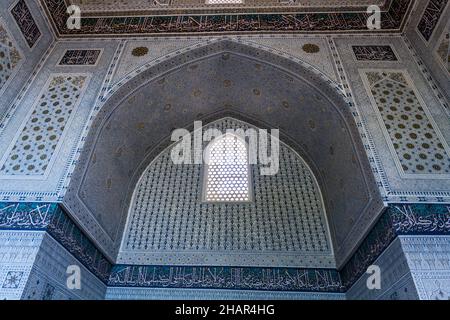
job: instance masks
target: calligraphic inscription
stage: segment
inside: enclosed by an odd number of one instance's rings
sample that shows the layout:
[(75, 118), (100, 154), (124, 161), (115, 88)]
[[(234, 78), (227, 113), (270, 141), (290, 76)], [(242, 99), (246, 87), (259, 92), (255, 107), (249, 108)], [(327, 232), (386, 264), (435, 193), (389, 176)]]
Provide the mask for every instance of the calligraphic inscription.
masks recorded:
[(291, 291), (336, 292), (344, 292), (337, 270), (327, 269), (269, 268), (247, 267), (220, 267), (198, 266), (148, 266), (126, 265), (115, 265), (112, 270), (108, 284), (110, 286), (144, 287), (157, 288), (200, 288), (223, 289), (246, 289), (250, 290)]
[(17, 229), (24, 230), (45, 230), (62, 245), (103, 282), (107, 282), (110, 272), (111, 264), (97, 248), (94, 244), (77, 226), (58, 204), (54, 203), (0, 203), (0, 229), (7, 230)]
[[(0, 229), (45, 230), (70, 252), (84, 265), (108, 286), (120, 287), (167, 288), (181, 288), (288, 291), (323, 292), (345, 292), (367, 269), (398, 235), (450, 235), (450, 204), (391, 204), (386, 210), (361, 244), (353, 256), (339, 272), (335, 269), (295, 268), (262, 267), (194, 266), (113, 265), (105, 258), (95, 245), (78, 227), (57, 203), (4, 203), (0, 202)], [(14, 286), (16, 275), (12, 274), (8, 285)]]
[(340, 272), (343, 285), (348, 288), (366, 272), (368, 266), (372, 264), (378, 257), (398, 235), (446, 235), (450, 234), (450, 205), (436, 204), (391, 204), (386, 210), (364, 240), (351, 258), (345, 265)]
[(101, 50), (67, 50), (58, 65), (66, 66), (81, 65), (96, 65), (98, 59), (101, 53)]
[[(65, 27), (68, 16), (64, 0), (44, 0), (59, 34), (82, 35), (94, 35), (121, 34), (125, 35), (136, 34), (183, 33), (232, 32), (258, 32), (273, 31), (286, 32), (335, 31), (366, 31), (369, 14), (365, 12), (354, 12), (302, 13), (292, 12), (294, 13), (226, 14), (218, 12), (214, 14), (196, 15), (134, 16), (95, 17), (91, 16), (83, 18), (81, 29), (70, 30)], [(397, 0), (392, 2), (388, 12), (382, 12), (381, 25), (384, 30), (397, 30), (401, 28), (404, 19), (407, 15), (411, 0)]]
[(418, 30), (427, 41), (430, 39), (447, 4), (449, 0), (429, 0), (428, 4), (418, 25)]
[(368, 266), (372, 264), (376, 259), (388, 246), (397, 236), (393, 228), (389, 214), (384, 213), (369, 233), (348, 262), (345, 265), (340, 272), (341, 278), (344, 286), (349, 287), (366, 272)]
[(421, 234), (446, 235), (450, 234), (450, 205), (396, 205), (391, 207), (389, 213), (392, 219), (393, 226), (397, 234)]
[(27, 43), (30, 48), (34, 47), (41, 35), (41, 33), (27, 5), (24, 0), (19, 0), (16, 5), (12, 8), (11, 13), (14, 18), (24, 37)]
[(368, 46), (351, 46), (357, 60), (360, 61), (398, 61), (397, 57), (392, 49), (390, 45), (381, 45), (375, 46), (372, 45)]
[(42, 203), (44, 204), (32, 203), (0, 203), (0, 229), (13, 229), (17, 228), (22, 229), (36, 230), (45, 229), (48, 225), (52, 218), (57, 205), (55, 204), (50, 204)]
[(63, 210), (60, 206), (58, 206), (47, 229), (48, 233), (50, 234), (71, 253), (102, 281), (106, 282), (108, 278), (111, 267), (111, 264), (88, 237), (82, 232)]

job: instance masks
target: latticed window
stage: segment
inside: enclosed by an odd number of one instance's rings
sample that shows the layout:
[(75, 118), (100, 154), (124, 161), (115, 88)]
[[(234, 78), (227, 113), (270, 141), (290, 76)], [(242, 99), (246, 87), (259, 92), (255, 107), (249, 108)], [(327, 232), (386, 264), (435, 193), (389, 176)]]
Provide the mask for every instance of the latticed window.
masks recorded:
[(211, 142), (206, 149), (205, 158), (205, 162), (204, 201), (211, 202), (241, 202), (250, 201), (250, 183), (251, 183), (246, 142), (242, 139), (235, 135), (227, 133)]

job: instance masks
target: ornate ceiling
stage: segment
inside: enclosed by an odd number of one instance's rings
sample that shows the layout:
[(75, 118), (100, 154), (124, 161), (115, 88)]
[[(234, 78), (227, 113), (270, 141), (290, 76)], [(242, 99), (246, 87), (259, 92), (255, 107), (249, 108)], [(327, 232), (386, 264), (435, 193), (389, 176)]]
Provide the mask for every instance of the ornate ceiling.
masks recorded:
[(299, 11), (330, 11), (328, 10), (338, 11), (365, 10), (369, 5), (377, 5), (385, 9), (390, 1), (386, 0), (284, 0), (131, 0), (68, 0), (68, 3), (78, 5), (86, 15), (91, 15), (134, 14), (138, 15), (153, 12), (163, 11), (186, 12), (199, 12), (213, 11), (241, 12), (246, 11), (247, 13), (256, 12)]
[[(382, 10), (381, 29), (374, 32), (400, 32), (415, 0), (349, 0), (345, 1), (333, 0), (179, 0), (40, 0), (44, 7), (57, 34), (62, 37), (73, 36), (109, 36), (146, 35), (215, 34), (258, 33), (271, 33), (275, 32), (296, 33), (326, 32), (330, 33), (349, 32), (367, 32), (367, 5), (378, 4)], [(65, 10), (69, 4), (79, 5), (82, 11), (82, 25), (80, 30), (69, 30), (66, 26), (68, 15)], [(218, 4), (206, 4), (211, 2), (229, 2)], [(228, 3), (240, 1), (243, 3)]]

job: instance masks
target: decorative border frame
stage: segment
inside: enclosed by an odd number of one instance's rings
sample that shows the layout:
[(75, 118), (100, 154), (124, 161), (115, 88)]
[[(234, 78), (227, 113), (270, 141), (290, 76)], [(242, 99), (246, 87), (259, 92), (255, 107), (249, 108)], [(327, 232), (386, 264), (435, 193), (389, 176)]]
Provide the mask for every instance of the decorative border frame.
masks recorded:
[[(450, 34), (450, 24), (449, 22), (438, 39), (433, 50), (433, 56), (436, 61), (441, 68), (443, 72), (446, 76), (448, 78), (450, 78), (450, 61), (447, 62), (447, 65), (443, 65), (445, 64), (439, 56), (437, 52), (441, 43), (446, 35), (446, 34)], [(450, 56), (450, 43), (449, 41), (448, 56)]]
[[(71, 125), (78, 109), (81, 104), (91, 79), (91, 73), (50, 73), (47, 80), (37, 96), (38, 97), (42, 96), (46, 91), (53, 78), (59, 76), (86, 76), (86, 81), (83, 87), (80, 91), (80, 96), (77, 102), (73, 107), (72, 112), (65, 126), (66, 129)], [(0, 174), (0, 181), (12, 179), (17, 180), (46, 180), (56, 159), (56, 156), (59, 152), (64, 141), (64, 139), (67, 134), (67, 130), (63, 130), (55, 149), (44, 173), (40, 175), (6, 175)], [(9, 155), (17, 140), (21, 136), (22, 131), (40, 101), (37, 99), (27, 113), (11, 141), (11, 142), (0, 161), (0, 166), (5, 163)]]
[(32, 46), (29, 45), (27, 40), (18, 23), (12, 14), (12, 12), (13, 8), (22, 0), (17, 0), (11, 4), (8, 10), (8, 11), (12, 18), (21, 35), (23, 40), (27, 46), (31, 53), (36, 47), (37, 47), (43, 36), (44, 35), (36, 19), (31, 13), (32, 12), (30, 8), (26, 2), (25, 2), (36, 25), (40, 33), (40, 35)]
[[(366, 271), (367, 266), (373, 263), (379, 257), (398, 235), (427, 235), (431, 236), (450, 235), (450, 204), (445, 205), (415, 204), (392, 204), (387, 208), (342, 269), (317, 269), (270, 267), (271, 268), (258, 267), (186, 266), (128, 265), (112, 264), (98, 249), (94, 244), (57, 203), (0, 203), (0, 230), (44, 231), (48, 233), (91, 272), (109, 287), (120, 287), (165, 288), (163, 277), (161, 285), (152, 285), (146, 282), (145, 278), (140, 270), (144, 270), (151, 278), (156, 275), (155, 271), (171, 276), (178, 275), (182, 276), (194, 268), (203, 269), (231, 269), (246, 270), (250, 276), (274, 272), (279, 278), (284, 270), (306, 275), (317, 275), (309, 279), (313, 282), (302, 282), (300, 278), (296, 288), (263, 288), (256, 282), (257, 287), (253, 287), (247, 283), (247, 287), (233, 287), (235, 282), (225, 283), (218, 287), (210, 282), (196, 286), (189, 282), (185, 286), (175, 285), (168, 288), (178, 288), (205, 289), (209, 288), (265, 291), (294, 292), (346, 292)], [(116, 275), (125, 269), (131, 270), (122, 280)], [(200, 273), (192, 274), (196, 280), (208, 279)], [(325, 284), (330, 284), (325, 288), (320, 285)], [(324, 277), (318, 277), (321, 273)]]
[[(104, 51), (104, 48), (66, 48), (62, 54), (57, 60), (56, 67), (66, 68), (79, 67), (96, 67), (101, 59)], [(65, 56), (68, 51), (74, 51), (77, 50), (95, 50), (100, 51), (100, 52), (95, 63), (96, 64), (78, 65), (65, 65), (61, 64), (62, 60)]]
[[(437, 28), (441, 20), (442, 16), (442, 13), (441, 15), (438, 19), (430, 36), (428, 40), (426, 40), (422, 33), (419, 29), (419, 25), (422, 20), (426, 10), (427, 10), (430, 0), (426, 0), (428, 1), (426, 5), (422, 11), (421, 10), (420, 18), (418, 21), (418, 22), (415, 27), (415, 30), (416, 32), (427, 47), (429, 46), (435, 34)], [(447, 5), (444, 7), (443, 12), (444, 14), (446, 10), (450, 3), (450, 1), (448, 1)]]
[[(397, 52), (394, 46), (390, 44), (363, 44), (351, 43), (353, 44), (348, 44), (349, 50), (352, 54), (353, 59), (355, 62), (362, 63), (375, 63), (379, 62), (386, 63), (401, 63), (403, 62), (401, 57)], [(390, 48), (394, 54), (397, 60), (394, 61), (390, 60), (358, 60), (355, 53), (353, 49), (356, 46), (386, 46), (390, 47)]]
[[(340, 86), (348, 100), (362, 139), (366, 147), (367, 154), (371, 165), (374, 176), (385, 204), (392, 203), (432, 203), (436, 204), (443, 203), (450, 200), (450, 192), (440, 191), (421, 191), (417, 192), (407, 191), (393, 191), (390, 185), (382, 163), (374, 144), (373, 138), (367, 129), (367, 122), (361, 116), (361, 111), (354, 98), (353, 91), (343, 66), (340, 52), (336, 48), (335, 39), (340, 37), (335, 37), (329, 36), (329, 45), (336, 68), (337, 73), (340, 80)], [(406, 36), (392, 35), (387, 35), (387, 37), (393, 37), (401, 40), (413, 58), (416, 65), (420, 71), (424, 80), (430, 87), (435, 97), (440, 103), (442, 107), (450, 117), (450, 111), (449, 106), (439, 88), (434, 81), (430, 73)], [(368, 37), (373, 37), (377, 35), (365, 35)], [(345, 37), (358, 37), (356, 35)]]
[[(100, 108), (99, 106), (109, 95), (111, 91), (124, 84), (135, 74), (145, 66), (140, 67), (118, 79), (112, 80), (126, 44), (130, 41), (143, 41), (157, 39), (169, 39), (173, 40), (180, 39), (199, 40), (199, 43), (169, 52), (166, 56), (159, 57), (147, 63), (149, 65), (164, 61), (167, 56), (171, 56), (197, 46), (205, 45), (205, 43), (222, 39), (234, 39), (239, 42), (273, 52), (282, 56), (306, 65), (320, 73), (322, 72), (307, 62), (303, 61), (277, 49), (255, 43), (253, 39), (278, 37), (283, 39), (310, 38), (321, 37), (320, 35), (298, 35), (294, 34), (274, 35), (253, 34), (235, 37), (224, 36), (219, 38), (207, 37), (199, 35), (188, 37), (181, 36), (177, 37), (166, 36), (152, 37), (136, 37), (128, 39), (119, 39), (115, 53), (108, 64), (108, 69), (104, 78), (93, 107), (88, 116), (87, 126), (78, 134), (76, 140), (80, 142), (75, 144), (71, 151), (63, 172), (54, 192), (36, 192), (4, 191), (0, 192), (0, 199), (4, 201), (60, 201), (64, 195), (78, 153), (83, 144), (83, 138), (89, 128), (89, 124)], [(385, 202), (416, 202), (441, 203), (450, 197), (450, 193), (434, 191), (426, 192), (406, 192), (390, 190), (386, 175), (383, 171), (380, 160), (374, 151), (369, 132), (363, 128), (367, 125), (360, 115), (359, 108), (355, 104), (345, 73), (342, 69), (340, 54), (333, 43), (341, 37), (331, 34), (321, 36), (327, 43), (334, 68), (336, 73), (337, 81), (325, 76), (326, 80), (332, 86), (337, 88), (348, 100), (363, 141), (371, 150), (367, 152), (372, 168), (373, 173)], [(37, 64), (29, 78), (3, 115), (0, 124), (0, 136), (28, 91), (30, 87), (34, 82), (39, 71), (54, 51), (56, 47), (55, 42), (52, 42), (42, 58)], [(408, 39), (403, 36), (389, 34), (385, 37), (403, 40), (403, 43), (412, 56), (424, 79), (430, 86), (435, 97), (450, 116), (450, 110), (447, 103), (417, 54)], [(346, 35), (342, 36), (353, 38), (364, 36), (371, 38), (380, 35), (367, 34), (359, 35)], [(84, 38), (71, 38), (61, 41), (69, 44)], [(98, 41), (110, 41), (110, 38), (99, 38)], [(342, 75), (346, 80), (341, 80)]]
[(406, 174), (402, 167), (398, 156), (393, 146), (393, 144), (385, 127), (384, 122), (377, 108), (377, 103), (371, 94), (369, 94), (371, 87), (366, 76), (366, 72), (370, 71), (377, 72), (390, 72), (397, 71), (402, 72), (409, 86), (414, 92), (420, 104), (433, 127), (439, 140), (443, 145), (447, 155), (450, 155), (450, 148), (447, 142), (433, 118), (426, 104), (411, 78), (407, 70), (403, 68), (399, 69), (371, 68), (366, 68), (362, 69), (357, 69), (363, 82), (368, 97), (371, 103), (373, 110), (377, 117), (379, 125), (383, 133), (383, 135), (391, 153), (393, 159), (396, 165), (397, 171), (402, 179), (450, 179), (450, 174)]
[[(62, 32), (62, 24), (64, 19), (55, 15), (64, 13), (60, 10), (61, 4), (58, 5), (59, 12), (50, 9), (47, 0), (41, 0), (46, 12), (51, 18), (51, 22), (56, 34), (60, 37), (75, 37), (83, 36), (87, 37), (108, 36), (124, 37), (140, 35), (155, 36), (161, 34), (172, 35), (191, 35), (195, 34), (210, 35), (217, 35), (219, 31), (221, 35), (225, 33), (231, 34), (266, 33), (272, 32), (285, 33), (302, 33), (311, 32), (311, 30), (294, 29), (292, 30), (277, 30), (273, 28), (262, 30), (252, 27), (247, 30), (241, 29), (228, 31), (219, 30), (208, 31), (196, 30), (186, 31), (182, 30), (174, 31), (144, 32), (130, 33), (126, 30), (119, 32), (113, 33), (93, 31), (85, 33), (70, 31)], [(262, 16), (266, 16), (269, 25), (275, 15), (283, 19), (283, 13), (259, 13), (251, 14), (244, 12), (242, 13), (216, 14), (216, 15), (198, 13), (194, 14), (180, 15), (168, 13), (157, 15), (132, 16), (128, 18), (139, 19), (148, 19), (146, 18), (161, 20), (167, 19), (177, 21), (184, 19), (190, 20), (196, 17), (200, 18), (205, 17), (214, 17), (218, 18), (225, 17), (236, 17), (236, 24), (239, 17), (243, 17), (248, 18), (250, 25), (252, 21), (260, 21)], [(391, 24), (396, 24), (389, 29), (380, 30), (379, 33), (396, 31), (401, 32), (405, 26), (407, 18), (415, 0), (394, 0), (389, 3), (387, 10), (382, 12), (389, 16)], [(340, 31), (352, 33), (353, 32), (367, 32), (367, 25), (361, 21), (361, 25), (355, 27), (352, 24), (347, 28), (332, 30), (325, 29), (312, 31), (319, 33), (327, 33)], [(319, 12), (299, 12), (295, 10), (287, 15), (319, 15), (322, 21), (324, 15), (331, 13), (321, 10), (316, 10)], [(120, 19), (129, 17), (111, 16), (89, 16), (84, 19), (90, 20), (89, 25), (94, 25), (95, 20), (102, 19)], [(348, 15), (359, 15), (367, 16), (366, 12), (351, 10), (347, 12), (340, 12), (342, 19), (347, 19)], [(402, 11), (401, 19), (396, 19), (391, 17), (389, 11), (401, 5)], [(253, 15), (255, 20), (249, 19)], [(66, 0), (56, 0), (60, 2)]]
[(13, 44), (20, 54), (21, 55), (21, 59), (19, 63), (18, 63), (8, 79), (0, 90), (0, 96), (5, 92), (7, 88), (20, 70), (25, 62), (27, 61), (27, 58), (20, 47), (7, 26), (5, 19), (1, 16), (0, 17), (0, 24), (3, 28)]

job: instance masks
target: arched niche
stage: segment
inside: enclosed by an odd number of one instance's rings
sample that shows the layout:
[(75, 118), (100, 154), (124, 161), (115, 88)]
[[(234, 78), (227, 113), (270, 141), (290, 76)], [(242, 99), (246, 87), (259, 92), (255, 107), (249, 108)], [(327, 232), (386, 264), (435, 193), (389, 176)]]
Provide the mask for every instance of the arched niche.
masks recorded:
[[(204, 152), (205, 162), (201, 164), (193, 163), (192, 158), (185, 165), (173, 160), (173, 156), (185, 146), (184, 141), (173, 143), (152, 159), (140, 178), (134, 190), (118, 259), (118, 264), (240, 266), (323, 268), (336, 268), (335, 260), (321, 191), (312, 170), (297, 152), (276, 138), (277, 146), (268, 149), (278, 155), (272, 164), (274, 172), (266, 172), (260, 169), (267, 168), (267, 162), (247, 160), (250, 138), (242, 138), (235, 130), (255, 133), (260, 139), (261, 129), (230, 116), (207, 123), (201, 130), (204, 135), (213, 130), (219, 135), (212, 142), (204, 141), (199, 145)], [(223, 142), (228, 137), (228, 144), (241, 150), (236, 158), (243, 169), (237, 176), (246, 176), (251, 197), (244, 199), (232, 192), (236, 190), (235, 180), (227, 178), (220, 185), (228, 198), (205, 199), (202, 195), (208, 185), (208, 153), (218, 145), (222, 155), (226, 152)], [(189, 140), (194, 141), (194, 133), (190, 131)], [(221, 162), (222, 158), (216, 154), (216, 161)]]
[(93, 122), (63, 202), (66, 209), (98, 245), (112, 260), (116, 258), (121, 239), (132, 194), (140, 175), (152, 159), (170, 144), (170, 135), (175, 128), (191, 128), (195, 119), (206, 123), (229, 115), (262, 128), (280, 128), (280, 138), (299, 153), (312, 169), (322, 190), (338, 268), (344, 263), (381, 212), (383, 205), (366, 155), (351, 113), (341, 94), (323, 77), (291, 59), (235, 41), (223, 40), (210, 42), (203, 46), (197, 46), (141, 71), (115, 91), (103, 105)]

